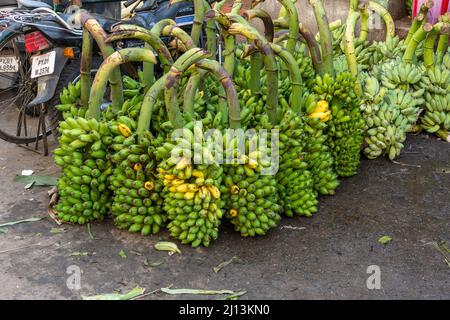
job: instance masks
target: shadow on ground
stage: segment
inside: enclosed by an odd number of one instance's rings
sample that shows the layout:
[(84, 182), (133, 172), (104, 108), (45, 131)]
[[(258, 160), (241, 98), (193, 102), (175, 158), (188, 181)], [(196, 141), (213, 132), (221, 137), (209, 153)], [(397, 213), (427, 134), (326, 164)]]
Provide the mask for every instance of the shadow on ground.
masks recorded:
[[(28, 190), (12, 179), (23, 169), (33, 169), (39, 174), (57, 175), (58, 171), (50, 159), (0, 141), (0, 223), (32, 217), (45, 217), (40, 221), (16, 225), (0, 236), (0, 299), (76, 299), (83, 295), (126, 291), (139, 284), (149, 292), (172, 285), (177, 288), (246, 290), (247, 294), (240, 299), (361, 299), (409, 298), (420, 299), (450, 299), (450, 269), (443, 256), (431, 243), (449, 241), (450, 187), (450, 145), (425, 135), (410, 136), (402, 157), (395, 164), (385, 159), (362, 162), (359, 176), (343, 180), (336, 196), (321, 198), (319, 213), (312, 218), (283, 219), (279, 227), (264, 238), (243, 239), (225, 222), (221, 229), (220, 238), (208, 248), (196, 249), (180, 245), (183, 254), (170, 256), (166, 253), (153, 250), (153, 246), (159, 239), (169, 239), (167, 232), (146, 238), (116, 230), (111, 221), (92, 224), (93, 240), (89, 236), (86, 226), (64, 226), (64, 233), (52, 233), (51, 229), (58, 226), (46, 216), (47, 188), (38, 187)], [(68, 290), (66, 269), (73, 264), (81, 268), (81, 290)], [(381, 290), (368, 290), (366, 283), (368, 277), (367, 268), (372, 265), (380, 266), (381, 273)], [(170, 296), (157, 291), (144, 299), (198, 298), (194, 296)], [(216, 274), (212, 268), (234, 256), (240, 257), (240, 261), (230, 264)], [(387, 245), (380, 244), (377, 240), (386, 234), (394, 239)], [(88, 256), (70, 256), (75, 252), (88, 252)], [(143, 264), (146, 259), (157, 267), (147, 267)], [(118, 255), (122, 249), (128, 258)], [(216, 295), (201, 298), (216, 299)]]

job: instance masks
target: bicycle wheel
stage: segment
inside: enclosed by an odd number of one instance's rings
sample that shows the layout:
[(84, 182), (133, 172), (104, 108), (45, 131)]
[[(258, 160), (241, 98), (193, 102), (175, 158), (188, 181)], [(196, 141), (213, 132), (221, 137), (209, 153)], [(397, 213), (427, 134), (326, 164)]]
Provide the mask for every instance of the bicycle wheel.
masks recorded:
[[(46, 109), (40, 106), (28, 107), (29, 102), (35, 97), (37, 88), (37, 80), (31, 78), (31, 65), (30, 54), (26, 53), (23, 34), (15, 33), (9, 38), (0, 43), (0, 57), (2, 62), (0, 70), (0, 138), (6, 141), (18, 144), (28, 144), (42, 139), (44, 135), (50, 135), (52, 131), (50, 120), (47, 117), (47, 113)], [(44, 133), (41, 132), (42, 128), (46, 128)], [(42, 126), (42, 121), (45, 121), (45, 126)], [(38, 116), (43, 112), (43, 117)]]

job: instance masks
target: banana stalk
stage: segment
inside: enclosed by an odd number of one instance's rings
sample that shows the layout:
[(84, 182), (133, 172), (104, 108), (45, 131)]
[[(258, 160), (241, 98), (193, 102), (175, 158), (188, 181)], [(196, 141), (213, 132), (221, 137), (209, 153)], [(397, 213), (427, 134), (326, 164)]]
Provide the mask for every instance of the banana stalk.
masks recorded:
[(286, 49), (276, 44), (271, 43), (271, 47), (273, 51), (284, 63), (288, 69), (291, 82), (292, 90), (292, 96), (291, 103), (292, 109), (296, 115), (302, 113), (301, 107), (302, 103), (303, 92), (302, 87), (303, 84), (300, 70), (296, 61), (290, 52)]
[(405, 45), (409, 45), (414, 35), (426, 22), (427, 15), (428, 11), (432, 8), (434, 4), (432, 0), (425, 1), (422, 5), (418, 14), (413, 21), (405, 41)]
[(403, 62), (407, 63), (411, 63), (414, 57), (417, 47), (421, 42), (425, 40), (426, 36), (430, 33), (433, 28), (433, 25), (429, 23), (425, 23), (422, 27), (417, 30), (411, 40), (407, 47), (403, 57)]
[[(320, 42), (322, 53), (323, 68), (322, 72), (330, 74), (333, 78), (334, 76), (333, 55), (332, 36), (322, 0), (308, 0), (313, 9), (319, 32), (320, 38)], [(323, 76), (323, 74), (320, 75)]]
[(244, 20), (240, 20), (238, 16), (230, 16), (233, 20), (237, 20), (242, 22), (235, 22), (229, 27), (228, 32), (233, 35), (241, 35), (251, 41), (255, 41), (256, 45), (263, 55), (263, 59), (265, 70), (267, 77), (267, 112), (271, 123), (275, 125), (278, 121), (278, 68), (274, 53), (268, 41), (262, 36), (258, 32), (255, 28), (251, 26)]
[(139, 48), (131, 48), (129, 49), (123, 49), (113, 53), (105, 59), (98, 71), (94, 79), (90, 94), (88, 110), (85, 117), (89, 118), (100, 119), (101, 112), (100, 108), (104, 94), (106, 90), (106, 86), (108, 79), (115, 70), (122, 64), (129, 62), (141, 61), (156, 64), (156, 58), (151, 50)]
[(424, 43), (424, 63), (426, 68), (429, 69), (434, 70), (435, 66), (435, 56), (434, 52), (435, 44), (437, 38), (440, 34), (448, 36), (449, 32), (449, 25), (442, 22), (439, 22), (434, 25), (432, 30), (428, 34)]
[(165, 71), (167, 71), (173, 63), (173, 60), (169, 51), (163, 41), (156, 35), (149, 30), (135, 25), (119, 25), (112, 29), (112, 33), (106, 39), (107, 43), (115, 42), (115, 41), (127, 39), (139, 39), (143, 41), (149, 45), (152, 49), (156, 51)]
[(369, 21), (370, 17), (369, 12), (368, 12), (366, 3), (362, 3), (356, 8), (358, 8), (360, 13), (361, 19), (360, 33), (359, 37), (359, 41), (363, 42), (367, 40), (368, 35), (369, 31)]
[(240, 128), (241, 124), (240, 123), (241, 120), (240, 115), (240, 107), (236, 90), (233, 84), (232, 78), (227, 74), (224, 68), (222, 68), (218, 62), (214, 60), (203, 59), (199, 61), (195, 64), (197, 68), (203, 69), (213, 74), (220, 82), (226, 94), (228, 105), (229, 115), (229, 124), (231, 129), (235, 129)]
[[(438, 64), (442, 64), (443, 58), (447, 51), (447, 50), (449, 43), (449, 35), (447, 34), (441, 34), (439, 38), (439, 39), (436, 51), (436, 61)], [(448, 11), (446, 14), (441, 16), (440, 21), (446, 23), (450, 23), (450, 14)]]
[(362, 86), (358, 78), (358, 68), (356, 56), (355, 52), (354, 37), (355, 30), (357, 21), (359, 17), (359, 13), (351, 10), (349, 13), (346, 26), (345, 35), (345, 44), (344, 49), (347, 61), (348, 67), (352, 75), (356, 78), (355, 85), (355, 91), (360, 98), (363, 94)]
[(180, 41), (187, 50), (194, 48), (195, 48), (195, 45), (191, 37), (184, 30), (179, 27), (175, 25), (168, 25), (163, 28), (162, 33), (163, 36), (169, 36), (174, 37)]
[[(261, 19), (264, 25), (264, 33), (266, 38), (269, 42), (273, 42), (274, 36), (274, 25), (272, 20), (270, 16), (266, 11), (259, 9), (252, 9), (244, 12), (243, 16), (247, 21), (251, 21), (252, 19), (257, 18)], [(250, 62), (251, 74), (249, 87), (253, 94), (261, 94), (260, 72), (261, 68), (262, 70), (263, 63), (261, 54), (258, 52), (256, 52), (250, 56)]]
[[(87, 29), (92, 36), (99, 48), (101, 52), (104, 59), (115, 52), (113, 46), (106, 44), (105, 39), (107, 38), (107, 34), (96, 20), (87, 12), (83, 12), (80, 16), (81, 21), (83, 28)], [(110, 76), (109, 80), (111, 88), (112, 108), (114, 112), (119, 112), (123, 104), (123, 91), (121, 75), (119, 67), (118, 69), (113, 70)]]
[[(227, 72), (230, 76), (234, 76), (235, 62), (235, 38), (226, 31), (231, 23), (224, 14), (221, 13), (216, 9), (206, 12), (205, 18), (207, 22), (212, 21), (217, 21), (221, 25), (223, 30), (222, 34), (224, 38), (224, 48), (223, 52), (224, 60), (224, 67)], [(221, 8), (222, 4), (216, 4), (215, 8)]]
[(91, 82), (91, 74), (93, 51), (93, 39), (91, 35), (87, 29), (83, 30), (82, 50), (80, 64), (80, 79), (81, 95), (81, 99), (80, 97), (82, 107), (87, 107), (89, 98), (89, 93)]
[(288, 40), (286, 45), (286, 49), (287, 49), (289, 53), (293, 54), (296, 47), (298, 37), (299, 29), (299, 21), (298, 12), (296, 8), (294, 3), (290, 0), (278, 0), (286, 11), (289, 24), (289, 28)]
[(157, 101), (160, 94), (164, 88), (164, 84), (167, 76), (167, 74), (165, 74), (155, 82), (149, 89), (145, 94), (142, 104), (138, 120), (137, 129), (137, 133), (140, 139), (144, 139), (145, 133), (149, 130), (150, 126), (153, 109), (154, 106)]
[(188, 67), (200, 60), (208, 57), (208, 53), (198, 48), (196, 48), (188, 51), (184, 54), (174, 63), (170, 69), (164, 82), (164, 97), (169, 119), (175, 129), (182, 128), (183, 126), (183, 120), (181, 112), (178, 103), (177, 96), (177, 92), (181, 75)]
[[(378, 3), (374, 1), (369, 1), (369, 5), (368, 8), (378, 14), (383, 20), (385, 24), (386, 28), (386, 40), (387, 40), (395, 36), (395, 24), (393, 19), (389, 12), (385, 7)], [(368, 24), (368, 19), (367, 22)]]
[(318, 74), (324, 74), (323, 67), (323, 63), (319, 44), (310, 30), (304, 25), (300, 24), (300, 26), (299, 30), (302, 37), (304, 38), (309, 50), (310, 55), (312, 62), (312, 64), (315, 70)]

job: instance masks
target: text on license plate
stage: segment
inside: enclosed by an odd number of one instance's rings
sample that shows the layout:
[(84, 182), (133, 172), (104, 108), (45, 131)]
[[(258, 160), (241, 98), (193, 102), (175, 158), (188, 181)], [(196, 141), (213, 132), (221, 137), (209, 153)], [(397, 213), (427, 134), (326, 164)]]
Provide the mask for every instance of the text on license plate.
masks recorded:
[(41, 77), (42, 76), (52, 74), (54, 71), (56, 52), (52, 51), (41, 55), (31, 57), (32, 61), (31, 76), (31, 78)]
[(18, 61), (17, 57), (13, 56), (0, 56), (0, 73), (9, 73), (18, 72), (19, 68)]

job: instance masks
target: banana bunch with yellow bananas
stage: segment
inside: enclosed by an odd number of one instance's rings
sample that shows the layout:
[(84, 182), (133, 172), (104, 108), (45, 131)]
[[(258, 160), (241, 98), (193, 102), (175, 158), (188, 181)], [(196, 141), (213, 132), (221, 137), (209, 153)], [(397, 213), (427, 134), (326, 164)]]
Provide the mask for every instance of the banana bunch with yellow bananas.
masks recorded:
[[(308, 165), (308, 170), (312, 173), (313, 181), (313, 186), (316, 191), (323, 195), (331, 195), (335, 193), (335, 189), (339, 186), (339, 181), (337, 175), (334, 171), (333, 167), (334, 161), (328, 145), (326, 143), (328, 137), (326, 133), (327, 124), (320, 119), (320, 117), (311, 117), (307, 116), (304, 120), (305, 146), (305, 160)], [(309, 115), (316, 113), (319, 111), (329, 110), (328, 102), (321, 100), (314, 94), (308, 94), (304, 100), (303, 98), (305, 112)]]
[[(173, 237), (179, 240), (184, 244), (190, 244), (194, 247), (207, 246), (218, 237), (218, 230), (223, 214), (220, 187), (222, 180), (222, 166), (214, 162), (215, 153), (209, 149), (207, 143), (194, 141), (194, 132), (199, 131), (197, 136), (201, 136), (201, 127), (195, 122), (192, 131), (188, 123), (183, 130), (183, 136), (175, 139), (174, 143), (165, 142), (155, 149), (156, 158), (160, 161), (158, 165), (158, 176), (164, 187), (164, 208), (170, 221), (167, 227)], [(193, 163), (196, 158), (191, 158), (192, 150), (201, 150), (197, 155), (201, 155), (202, 164)]]
[[(364, 133), (364, 141), (366, 146), (364, 152), (368, 159), (373, 159), (386, 154), (392, 160), (399, 156), (404, 146), (403, 144), (406, 139), (406, 134), (415, 122), (408, 119), (408, 108), (409, 104), (403, 104), (412, 98), (409, 94), (401, 90), (386, 90), (386, 88), (381, 87), (377, 79), (373, 77), (370, 77), (365, 80), (364, 89), (365, 94), (361, 108), (365, 122)], [(416, 118), (421, 109), (412, 107), (412, 113)]]
[[(227, 217), (234, 226), (235, 231), (239, 232), (243, 237), (252, 236), (264, 235), (271, 229), (276, 227), (281, 218), (280, 215), (282, 208), (279, 204), (278, 183), (274, 175), (270, 173), (264, 175), (263, 169), (269, 169), (271, 162), (263, 155), (267, 154), (270, 157), (267, 150), (262, 146), (248, 154), (240, 154), (237, 148), (238, 143), (231, 142), (226, 144), (229, 149), (234, 151), (235, 163), (224, 165), (223, 183), (220, 189), (225, 206)], [(247, 143), (246, 152), (249, 152)]]
[(267, 115), (263, 116), (259, 128), (265, 129), (271, 133), (273, 129), (277, 130), (279, 141), (278, 155), (279, 159), (279, 167), (276, 176), (278, 182), (279, 196), (280, 197), (279, 204), (283, 207), (285, 216), (291, 217), (298, 215), (310, 216), (317, 211), (317, 206), (318, 202), (317, 197), (318, 193), (314, 188), (314, 181), (310, 171), (308, 169), (308, 163), (305, 161), (306, 153), (304, 149), (306, 144), (303, 119), (289, 108), (282, 110), (283, 117), (278, 125), (274, 126), (270, 124)]
[(58, 217), (67, 222), (83, 224), (94, 219), (102, 219), (107, 212), (110, 205), (110, 193), (108, 187), (108, 178), (112, 171), (112, 166), (107, 157), (108, 147), (112, 144), (113, 140), (109, 129), (105, 122), (99, 122), (94, 119), (88, 120), (82, 117), (74, 118), (69, 117), (60, 122), (58, 130), (61, 134), (58, 140), (59, 148), (54, 150), (54, 162), (63, 169), (57, 185), (59, 200), (55, 207)]
[(80, 82), (79, 81), (75, 84), (69, 83), (67, 87), (63, 89), (63, 90), (60, 94), (60, 100), (61, 104), (56, 105), (55, 108), (62, 113), (64, 119), (71, 117), (84, 117), (87, 109), (78, 105), (78, 102), (80, 98), (81, 94)]
[(163, 199), (160, 193), (162, 190), (162, 185), (156, 177), (156, 165), (153, 158), (154, 150), (151, 143), (152, 137), (148, 131), (147, 136), (140, 139), (134, 134), (125, 136), (122, 134), (116, 135), (111, 146), (112, 152), (111, 159), (114, 166), (113, 173), (109, 179), (110, 188), (113, 192), (113, 198), (111, 207), (111, 211), (115, 224), (121, 229), (125, 229), (134, 233), (139, 232), (144, 236), (157, 233), (165, 225), (167, 218), (163, 210)]
[(326, 73), (323, 78), (319, 76), (316, 79), (316, 84), (314, 87), (314, 92), (320, 99), (329, 102), (331, 113), (331, 117), (327, 123), (327, 127), (326, 131), (328, 138), (326, 142), (330, 149), (334, 160), (334, 170), (339, 176), (348, 177), (356, 174), (360, 161), (360, 148), (362, 141), (362, 130), (364, 123), (359, 108), (360, 99), (356, 95), (354, 90), (355, 84), (355, 79), (349, 72), (341, 72), (336, 75), (335, 79)]

